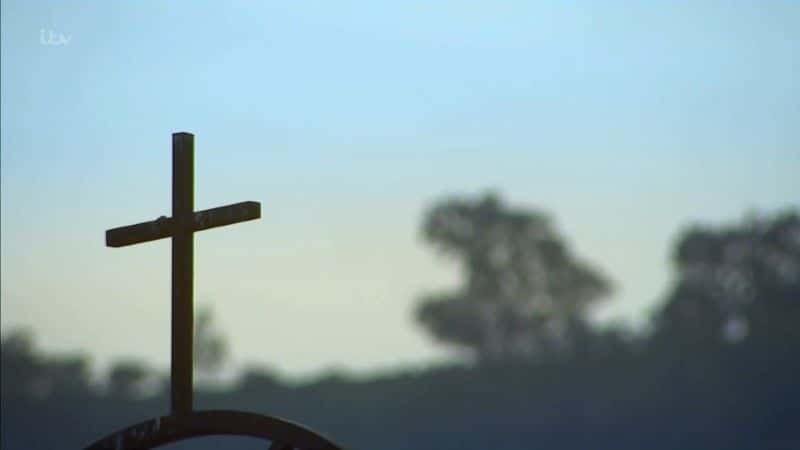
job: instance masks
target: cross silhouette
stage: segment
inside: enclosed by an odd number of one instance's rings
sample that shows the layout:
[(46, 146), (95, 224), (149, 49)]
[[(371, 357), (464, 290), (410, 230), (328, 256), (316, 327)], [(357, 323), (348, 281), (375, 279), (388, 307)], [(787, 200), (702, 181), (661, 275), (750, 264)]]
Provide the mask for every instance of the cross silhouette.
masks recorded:
[(194, 137), (191, 133), (179, 132), (172, 135), (173, 168), (172, 173), (172, 217), (162, 217), (157, 220), (106, 230), (106, 246), (119, 247), (172, 237), (172, 249), (171, 386), (171, 415), (185, 415), (192, 412), (193, 358), (193, 238), (194, 232), (260, 218), (260, 202), (248, 201), (211, 209), (194, 212)]

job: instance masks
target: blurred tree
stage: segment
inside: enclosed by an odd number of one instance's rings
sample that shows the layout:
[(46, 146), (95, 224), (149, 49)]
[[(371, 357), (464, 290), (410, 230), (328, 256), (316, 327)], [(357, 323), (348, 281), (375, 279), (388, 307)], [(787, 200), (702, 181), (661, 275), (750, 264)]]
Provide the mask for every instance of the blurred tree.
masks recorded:
[(43, 371), (41, 362), (34, 352), (31, 333), (26, 330), (15, 330), (2, 338), (2, 375), (0, 379), (2, 386), (2, 398), (18, 395), (33, 394), (35, 386)]
[(540, 212), (508, 208), (496, 195), (487, 194), (477, 199), (452, 198), (436, 204), (426, 214), (422, 230), (427, 241), (444, 253), (460, 260), (466, 281), (458, 291), (425, 296), (416, 310), (416, 318), (437, 339), (472, 350), (482, 360), (524, 359), (567, 352), (586, 333), (585, 316), (588, 308), (610, 292), (610, 283), (592, 268), (575, 259), (560, 236), (555, 232), (548, 217)]
[(89, 373), (87, 359), (81, 356), (44, 357), (37, 352), (34, 346), (32, 334), (27, 330), (14, 330), (2, 339), (2, 361), (0, 365), (2, 369), (2, 398), (17, 397), (42, 399), (54, 395), (83, 395), (90, 391)]
[(673, 343), (680, 342), (692, 345), (710, 345), (743, 340), (749, 336), (755, 337), (779, 334), (783, 341), (791, 333), (797, 343), (800, 314), (800, 218), (796, 211), (787, 211), (771, 216), (752, 216), (735, 225), (716, 228), (694, 227), (682, 234), (673, 256), (678, 273), (678, 278), (673, 289), (655, 318), (656, 337)]
[(150, 372), (147, 367), (143, 363), (136, 361), (129, 360), (116, 363), (112, 368), (109, 374), (109, 393), (112, 395), (133, 398), (139, 397), (145, 394), (146, 384)]
[(201, 374), (212, 375), (219, 371), (224, 364), (228, 356), (228, 347), (224, 335), (215, 327), (213, 310), (208, 306), (200, 308), (195, 320), (194, 335), (194, 362), (195, 368), (199, 370)]

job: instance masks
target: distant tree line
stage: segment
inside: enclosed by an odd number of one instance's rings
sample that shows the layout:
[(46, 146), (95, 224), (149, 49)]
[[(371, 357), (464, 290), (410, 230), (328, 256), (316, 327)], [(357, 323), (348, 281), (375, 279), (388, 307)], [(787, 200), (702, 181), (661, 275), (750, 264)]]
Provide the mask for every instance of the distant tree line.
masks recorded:
[[(421, 232), (431, 245), (460, 263), (465, 283), (455, 291), (431, 294), (423, 297), (416, 312), (416, 318), (431, 335), (443, 342), (469, 350), (481, 361), (523, 360), (541, 360), (556, 356), (580, 355), (595, 346), (608, 346), (610, 340), (623, 340), (620, 330), (601, 332), (589, 326), (587, 319), (590, 309), (611, 292), (611, 282), (597, 269), (590, 266), (574, 255), (545, 212), (512, 208), (490, 193), (476, 198), (451, 197), (436, 204), (426, 213)], [(798, 281), (800, 277), (800, 220), (796, 211), (788, 210), (769, 216), (752, 216), (737, 224), (717, 228), (693, 226), (682, 233), (672, 254), (678, 278), (653, 320), (653, 336), (641, 337), (635, 344), (662, 347), (731, 345), (748, 338), (757, 338), (764, 334), (787, 333), (787, 338), (796, 339), (798, 327)]]
[[(800, 251), (800, 217), (796, 209), (745, 218), (741, 222), (718, 226), (690, 226), (680, 233), (673, 250), (674, 283), (664, 295), (647, 334), (631, 335), (619, 330), (593, 327), (587, 318), (588, 311), (611, 293), (612, 284), (602, 272), (576, 256), (544, 212), (512, 208), (495, 194), (450, 198), (434, 204), (424, 215), (422, 231), (428, 243), (461, 264), (464, 282), (456, 291), (424, 294), (415, 313), (420, 325), (436, 339), (472, 353), (477, 363), (402, 372), (365, 380), (330, 374), (301, 385), (284, 383), (279, 377), (261, 370), (245, 371), (236, 386), (225, 392), (198, 390), (197, 407), (241, 409), (281, 416), (310, 425), (354, 449), (557, 449), (800, 449)], [(35, 348), (31, 334), (17, 331), (2, 338), (2, 448), (8, 450), (39, 448), (79, 448), (103, 433), (168, 411), (168, 384), (162, 375), (133, 360), (115, 364), (103, 388), (91, 384), (86, 356), (45, 357)], [(213, 324), (212, 313), (199, 313), (196, 333), (198, 370), (214, 371), (225, 363), (225, 338)], [(203, 441), (190, 448), (222, 448), (220, 442)], [(237, 442), (236, 448), (263, 448), (263, 443)]]

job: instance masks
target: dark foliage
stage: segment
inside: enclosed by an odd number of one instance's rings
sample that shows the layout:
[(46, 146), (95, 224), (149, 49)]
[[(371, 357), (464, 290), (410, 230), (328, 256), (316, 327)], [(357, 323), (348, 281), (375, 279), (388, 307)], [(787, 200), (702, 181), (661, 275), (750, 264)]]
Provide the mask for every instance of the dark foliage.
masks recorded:
[(548, 217), (540, 212), (513, 209), (504, 204), (496, 195), (488, 194), (475, 200), (455, 198), (436, 204), (426, 215), (423, 226), (424, 236), (433, 246), (458, 259), (462, 266), (465, 282), (458, 291), (426, 296), (417, 310), (417, 319), (437, 339), (472, 350), (479, 359), (484, 361), (540, 359), (545, 356), (569, 353), (578, 343), (579, 335), (585, 332), (585, 316), (590, 306), (610, 292), (610, 283), (595, 270), (575, 258), (570, 252), (564, 240), (555, 232)]
[(225, 338), (216, 328), (213, 310), (209, 307), (203, 307), (199, 311), (195, 319), (193, 346), (194, 354), (193, 358), (195, 369), (202, 373), (212, 375), (220, 370), (223, 366), (228, 356), (227, 342)]
[(662, 340), (666, 346), (674, 346), (678, 341), (689, 347), (724, 345), (749, 338), (750, 341), (774, 338), (795, 342), (800, 338), (800, 238), (800, 217), (796, 212), (788, 211), (772, 217), (752, 217), (741, 224), (717, 229), (695, 227), (687, 231), (677, 244), (674, 259), (679, 277), (656, 318), (656, 339)]

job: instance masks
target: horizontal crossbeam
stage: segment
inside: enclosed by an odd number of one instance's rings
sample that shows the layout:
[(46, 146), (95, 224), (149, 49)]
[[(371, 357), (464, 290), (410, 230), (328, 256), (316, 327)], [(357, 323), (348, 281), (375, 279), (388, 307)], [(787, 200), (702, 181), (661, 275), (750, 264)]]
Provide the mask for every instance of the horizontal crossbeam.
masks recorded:
[[(160, 239), (173, 236), (174, 230), (174, 219), (167, 217), (162, 217), (156, 220), (112, 229), (106, 231), (106, 245), (110, 247), (121, 247)], [(247, 201), (230, 205), (194, 212), (192, 220), (192, 231), (199, 231), (251, 220), (259, 219), (261, 215), (261, 206), (259, 202)]]

